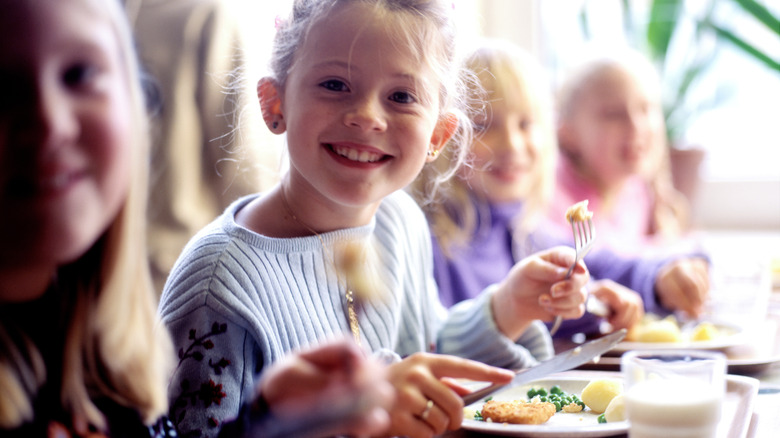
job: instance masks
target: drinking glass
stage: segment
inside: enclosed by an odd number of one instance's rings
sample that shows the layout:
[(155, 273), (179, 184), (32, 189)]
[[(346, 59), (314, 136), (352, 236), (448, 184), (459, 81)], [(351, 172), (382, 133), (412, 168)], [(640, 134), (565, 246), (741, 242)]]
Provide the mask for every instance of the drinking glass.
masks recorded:
[(676, 350), (627, 351), (622, 357), (621, 364), (625, 387), (625, 404), (626, 416), (629, 423), (629, 438), (715, 438), (717, 426), (720, 420), (726, 385), (726, 358), (722, 353), (714, 351)]

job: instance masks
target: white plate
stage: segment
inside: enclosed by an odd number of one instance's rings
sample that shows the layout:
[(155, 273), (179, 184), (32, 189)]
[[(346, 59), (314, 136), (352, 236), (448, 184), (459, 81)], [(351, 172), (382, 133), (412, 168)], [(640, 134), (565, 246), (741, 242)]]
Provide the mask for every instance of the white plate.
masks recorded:
[[(597, 415), (589, 412), (577, 414), (563, 414), (558, 412), (547, 423), (540, 425), (520, 425), (489, 423), (472, 420), (464, 420), (462, 426), (464, 430), (504, 436), (552, 438), (575, 438), (604, 437), (625, 434), (628, 430), (628, 422), (598, 424)], [(750, 377), (726, 375), (727, 385), (722, 417), (718, 427), (717, 438), (746, 438), (752, 417), (754, 401), (759, 387), (759, 380)], [(547, 388), (557, 384), (566, 392), (580, 394), (582, 389), (593, 379), (622, 379), (621, 372), (595, 371), (579, 371), (575, 370), (551, 375), (547, 378), (516, 387), (508, 388), (494, 395), (494, 399), (502, 400), (525, 399), (527, 390), (531, 387), (540, 386)], [(485, 402), (481, 401), (468, 406), (479, 410)]]
[[(563, 438), (572, 437), (580, 438), (591, 437), (605, 437), (627, 432), (628, 426), (627, 422), (598, 424), (598, 415), (587, 409), (580, 413), (569, 413), (557, 412), (546, 424), (536, 425), (527, 425), (485, 422), (472, 420), (463, 420), (462, 429), (484, 433), (511, 436), (534, 437), (559, 437)], [(494, 400), (508, 400), (527, 399), (527, 391), (532, 387), (543, 387), (547, 389), (554, 385), (559, 385), (564, 392), (580, 395), (582, 390), (594, 377), (593, 373), (572, 372), (556, 374), (547, 379), (538, 380), (531, 383), (508, 388), (493, 395)], [(601, 378), (621, 379), (620, 373), (602, 373)], [(480, 410), (485, 401), (481, 401), (468, 406), (473, 409)]]
[(618, 343), (610, 352), (621, 353), (632, 350), (663, 350), (691, 349), (722, 350), (739, 344), (745, 342), (743, 330), (737, 326), (718, 322), (713, 324), (718, 330), (722, 334), (715, 339), (706, 341), (659, 342), (655, 343), (651, 342), (632, 342), (626, 341)]

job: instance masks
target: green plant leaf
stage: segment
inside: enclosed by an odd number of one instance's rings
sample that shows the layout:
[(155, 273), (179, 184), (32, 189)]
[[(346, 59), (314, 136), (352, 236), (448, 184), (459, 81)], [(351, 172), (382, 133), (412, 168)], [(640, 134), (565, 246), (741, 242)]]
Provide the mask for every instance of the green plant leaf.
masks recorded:
[(648, 48), (651, 58), (662, 65), (669, 47), (669, 45), (680, 18), (683, 8), (683, 0), (653, 0), (651, 7), (649, 20), (646, 33)]
[(770, 68), (775, 70), (780, 71), (780, 62), (773, 59), (768, 55), (753, 45), (752, 45), (729, 30), (711, 22), (702, 23), (702, 24), (712, 29), (720, 37), (733, 44), (758, 60)]
[(772, 14), (772, 12), (765, 7), (754, 0), (731, 0), (733, 1), (741, 6), (745, 11), (764, 24), (772, 31), (779, 35), (780, 35), (780, 20)]
[(585, 40), (590, 39), (591, 35), (589, 26), (589, 22), (584, 8), (579, 14), (579, 21), (581, 30)]

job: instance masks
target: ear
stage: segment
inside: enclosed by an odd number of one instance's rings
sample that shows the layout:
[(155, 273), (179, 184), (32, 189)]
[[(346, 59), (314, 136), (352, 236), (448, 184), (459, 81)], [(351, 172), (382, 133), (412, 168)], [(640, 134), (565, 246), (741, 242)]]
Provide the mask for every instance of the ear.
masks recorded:
[(431, 162), (435, 160), (438, 155), (444, 148), (455, 133), (458, 126), (458, 117), (453, 113), (447, 113), (439, 118), (434, 129), (429, 146), (429, 151), (426, 162)]
[(281, 108), (281, 91), (276, 80), (269, 77), (263, 77), (258, 82), (257, 89), (257, 93), (263, 119), (271, 132), (275, 134), (280, 134), (286, 131), (286, 126), (283, 114)]

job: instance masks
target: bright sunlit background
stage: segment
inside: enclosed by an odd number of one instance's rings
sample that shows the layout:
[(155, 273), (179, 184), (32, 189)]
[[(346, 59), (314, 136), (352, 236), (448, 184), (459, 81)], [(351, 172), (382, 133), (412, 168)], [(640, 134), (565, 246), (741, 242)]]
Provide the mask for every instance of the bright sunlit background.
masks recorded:
[[(713, 22), (727, 24), (780, 63), (780, 35), (758, 25), (731, 0), (687, 0), (683, 2), (686, 21), (682, 22), (670, 48), (673, 66), (684, 65), (688, 56), (708, 56), (712, 62), (699, 82), (692, 87), (686, 101), (693, 115), (684, 136), (684, 143), (704, 148), (706, 153), (700, 172), (701, 180), (694, 203), (697, 225), (712, 228), (747, 228), (780, 231), (780, 136), (777, 125), (780, 120), (780, 70), (772, 70), (714, 35), (695, 37), (695, 20), (701, 19), (710, 9)], [(532, 52), (547, 67), (554, 86), (571, 53), (586, 40), (626, 41), (627, 21), (640, 26), (646, 23), (651, 0), (629, 0), (631, 16), (626, 18), (622, 0), (454, 0), (453, 5), (461, 23), (462, 33), (509, 39)], [(264, 70), (277, 19), (287, 16), (292, 0), (230, 0), (234, 3), (253, 43), (255, 67), (260, 75)], [(758, 0), (761, 4), (780, 18), (780, 1)], [(583, 16), (587, 16), (588, 37), (583, 29)]]

